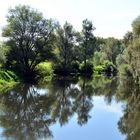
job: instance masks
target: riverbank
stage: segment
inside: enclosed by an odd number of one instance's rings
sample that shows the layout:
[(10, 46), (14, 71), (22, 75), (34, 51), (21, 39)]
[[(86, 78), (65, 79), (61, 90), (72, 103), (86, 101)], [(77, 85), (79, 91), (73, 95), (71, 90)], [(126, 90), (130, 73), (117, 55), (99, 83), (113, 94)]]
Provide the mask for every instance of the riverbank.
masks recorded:
[[(70, 73), (72, 72), (67, 73), (67, 75), (65, 75), (65, 72), (60, 74), (61, 73), (56, 73), (56, 71), (55, 67), (54, 67), (52, 62), (43, 62), (39, 64), (38, 64), (35, 71), (35, 79), (32, 81), (28, 81), (28, 82), (35, 83), (43, 84), (48, 82), (51, 81), (52, 78), (55, 77), (59, 76), (60, 77), (72, 77), (74, 78), (80, 76), (88, 77), (92, 77), (94, 74), (94, 78), (95, 76), (106, 75), (114, 75), (116, 72), (117, 71), (115, 67), (113, 67), (113, 65), (109, 63), (107, 63), (104, 65), (94, 66), (94, 68), (92, 63), (92, 67), (87, 67), (88, 74), (84, 75), (84, 73), (82, 73), (82, 68), (79, 66), (74, 69), (75, 71), (75, 73)], [(1, 67), (0, 70), (0, 92), (7, 90), (15, 85), (20, 82), (27, 82), (25, 79), (29, 77), (27, 77), (20, 76), (20, 74), (17, 75), (16, 73), (10, 70), (7, 70)], [(22, 79), (24, 80), (21, 80)]]

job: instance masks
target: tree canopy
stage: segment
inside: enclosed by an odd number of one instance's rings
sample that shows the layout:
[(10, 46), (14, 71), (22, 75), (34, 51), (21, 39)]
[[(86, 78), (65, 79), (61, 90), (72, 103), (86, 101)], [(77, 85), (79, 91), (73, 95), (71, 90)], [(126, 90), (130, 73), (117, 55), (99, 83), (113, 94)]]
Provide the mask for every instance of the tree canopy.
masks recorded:
[[(96, 70), (100, 73), (113, 73), (119, 71), (119, 74), (125, 72), (130, 75), (136, 77), (140, 77), (139, 54), (139, 47), (140, 21), (140, 17), (138, 17), (133, 21), (132, 26), (133, 30), (125, 34), (123, 39), (117, 39), (110, 37), (105, 39), (100, 37), (96, 37), (94, 34), (95, 27), (93, 26), (93, 22), (87, 19), (83, 20), (82, 25), (81, 31), (76, 31), (70, 23), (66, 22), (62, 26), (58, 21), (44, 18), (42, 13), (28, 6), (23, 5), (19, 5), (14, 8), (10, 8), (7, 17), (7, 24), (3, 30), (3, 36), (7, 38), (6, 44), (8, 51), (3, 46), (1, 49), (0, 63), (4, 63), (5, 67), (12, 70), (20, 74), (24, 77), (34, 78), (37, 72), (36, 69), (42, 70), (37, 67), (41, 63), (45, 64), (49, 61), (52, 65), (53, 72), (56, 74), (66, 75), (75, 74), (80, 74), (82, 75), (87, 74), (92, 75)], [(123, 70), (123, 72), (120, 71)]]
[(52, 49), (47, 49), (47, 52), (45, 52), (45, 47), (50, 47), (49, 42), (54, 29), (55, 25), (53, 21), (48, 19), (45, 19), (41, 13), (33, 9), (28, 6), (17, 6), (13, 9), (10, 9), (7, 18), (8, 25), (3, 29), (3, 36), (8, 38), (8, 43), (11, 46), (10, 51), (8, 55), (8, 64), (9, 66), (13, 66), (19, 70), (19, 72), (21, 72), (26, 75), (31, 75), (34, 71), (37, 64), (44, 60), (44, 56), (43, 53), (46, 53), (45, 57), (48, 57), (47, 53), (48, 54), (50, 55), (51, 51), (50, 54), (48, 51)]

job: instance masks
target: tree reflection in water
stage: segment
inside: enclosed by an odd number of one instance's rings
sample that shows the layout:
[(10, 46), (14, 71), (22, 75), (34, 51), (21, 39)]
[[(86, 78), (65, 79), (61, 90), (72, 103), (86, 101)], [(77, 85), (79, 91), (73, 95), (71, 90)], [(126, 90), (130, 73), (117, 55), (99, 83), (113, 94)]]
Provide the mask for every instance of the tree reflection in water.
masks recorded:
[(121, 132), (126, 135), (126, 140), (139, 140), (140, 138), (140, 85), (137, 83), (132, 82), (135, 80), (128, 78), (124, 80), (121, 80), (121, 83), (119, 89), (119, 96), (120, 100), (125, 100), (126, 102), (127, 100), (126, 105), (124, 108), (124, 113), (122, 117), (121, 116), (119, 123), (118, 121), (118, 126)]
[[(49, 126), (56, 121), (52, 119), (50, 115), (50, 111), (51, 111), (49, 104), (51, 104), (51, 103), (50, 99), (48, 102), (48, 96), (40, 96), (37, 91), (35, 87), (30, 85), (22, 85), (17, 88), (16, 88), (9, 93), (3, 94), (1, 97), (0, 103), (3, 105), (1, 109), (0, 121), (0, 125), (4, 128), (3, 136), (8, 138), (8, 137), (19, 140), (26, 139), (36, 140), (37, 138), (46, 137), (51, 137), (53, 133), (49, 130)], [(47, 106), (45, 105), (48, 104)]]
[(51, 84), (47, 85), (47, 90), (45, 94), (41, 94), (41, 90), (33, 85), (19, 85), (11, 91), (7, 93), (2, 94), (0, 98), (0, 126), (4, 129), (2, 135), (7, 138), (10, 138), (19, 140), (35, 140), (39, 138), (47, 138), (54, 137), (49, 127), (57, 122), (61, 125), (67, 124), (69, 120), (76, 112), (78, 116), (78, 123), (81, 125), (87, 122), (89, 117), (89, 112), (92, 107), (92, 95), (91, 91), (85, 81), (82, 81), (82, 87), (76, 84), (75, 82), (63, 79), (64, 80), (56, 80)]
[(118, 123), (118, 127), (121, 132), (126, 135), (126, 140), (139, 140), (140, 136), (140, 89), (138, 84), (135, 84), (133, 79), (127, 78), (123, 79), (109, 78), (102, 77), (98, 78), (94, 78), (93, 80), (83, 79), (79, 79), (73, 80), (67, 79), (55, 80), (43, 87), (36, 86), (32, 85), (19, 85), (12, 90), (6, 93), (0, 95), (0, 125), (3, 129), (2, 136), (8, 139), (27, 140), (36, 140), (40, 138), (49, 138), (53, 137), (53, 134), (49, 127), (58, 122), (61, 126), (65, 125), (75, 114), (77, 117), (77, 123), (80, 125), (86, 124), (91, 116), (90, 115), (90, 111), (93, 106), (93, 96), (104, 96), (105, 100), (108, 103), (115, 99), (116, 101), (125, 102), (124, 110), (124, 114), (120, 119)]
[(78, 124), (82, 125), (87, 123), (88, 119), (92, 116), (89, 115), (89, 112), (93, 106), (92, 98), (93, 94), (93, 88), (90, 82), (90, 81), (87, 80), (89, 79), (84, 79), (79, 83), (80, 87), (78, 90), (77, 95), (76, 93), (75, 99), (73, 105), (73, 109), (75, 113), (76, 111), (78, 118)]

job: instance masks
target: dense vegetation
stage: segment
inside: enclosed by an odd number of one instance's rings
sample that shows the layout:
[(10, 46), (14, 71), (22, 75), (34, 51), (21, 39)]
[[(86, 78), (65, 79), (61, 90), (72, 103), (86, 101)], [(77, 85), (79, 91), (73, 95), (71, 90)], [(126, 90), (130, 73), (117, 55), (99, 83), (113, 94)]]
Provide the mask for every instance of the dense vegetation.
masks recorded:
[[(132, 23), (133, 31), (127, 33), (122, 40), (116, 39), (112, 37), (106, 39), (94, 36), (94, 32), (95, 28), (93, 25), (92, 21), (87, 19), (83, 20), (81, 32), (76, 31), (71, 24), (67, 22), (62, 26), (60, 25), (58, 21), (44, 18), (42, 14), (36, 10), (33, 9), (28, 6), (23, 6), (19, 5), (14, 8), (9, 10), (7, 18), (7, 25), (4, 27), (2, 35), (6, 38), (7, 41), (1, 43), (0, 58), (0, 63), (1, 69), (13, 71), (22, 79), (29, 82), (34, 80), (36, 81), (41, 78), (46, 81), (48, 78), (46, 77), (51, 77), (54, 75), (68, 76), (70, 75), (74, 76), (81, 75), (88, 76), (100, 74), (115, 75), (125, 76), (125, 75), (133, 77), (136, 82), (139, 82), (140, 74), (140, 67), (139, 63), (140, 51), (140, 38), (139, 40), (140, 32), (140, 16)], [(0, 79), (4, 80), (1, 76)]]
[(0, 70), (0, 92), (10, 90), (8, 89), (12, 88), (15, 84), (16, 83), (20, 81), (19, 78), (18, 76), (17, 78), (17, 75), (11, 71), (5, 70)]

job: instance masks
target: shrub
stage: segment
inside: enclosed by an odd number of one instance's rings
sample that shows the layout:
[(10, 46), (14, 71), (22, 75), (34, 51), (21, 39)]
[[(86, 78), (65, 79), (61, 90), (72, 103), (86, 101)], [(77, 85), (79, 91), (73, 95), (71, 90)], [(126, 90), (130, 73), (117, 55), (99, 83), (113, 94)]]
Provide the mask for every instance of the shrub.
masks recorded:
[(2, 86), (8, 83), (4, 80), (0, 79), (0, 86)]
[(100, 66), (95, 66), (94, 69), (94, 73), (97, 74), (102, 74), (105, 70), (105, 66), (103, 65), (98, 65)]
[(52, 76), (53, 74), (53, 67), (51, 62), (43, 62), (39, 64), (38, 64), (36, 68), (37, 75), (42, 78), (48, 76)]

